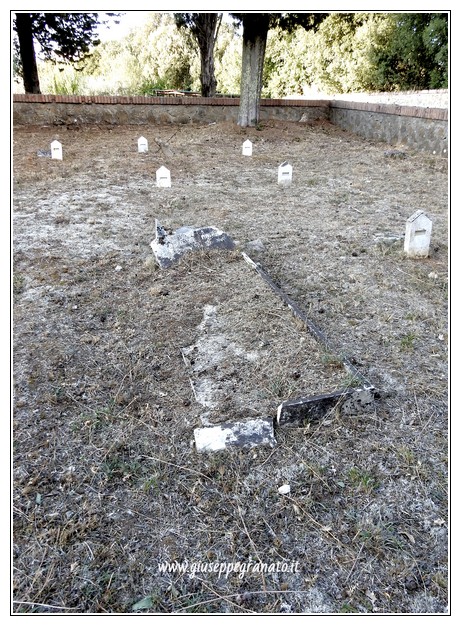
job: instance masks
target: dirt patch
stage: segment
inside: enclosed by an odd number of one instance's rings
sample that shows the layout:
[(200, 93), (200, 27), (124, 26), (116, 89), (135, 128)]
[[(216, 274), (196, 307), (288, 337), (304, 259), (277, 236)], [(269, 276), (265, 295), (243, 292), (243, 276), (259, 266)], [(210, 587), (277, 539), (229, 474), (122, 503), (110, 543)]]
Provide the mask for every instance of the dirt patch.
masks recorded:
[[(256, 613), (441, 613), (447, 609), (447, 242), (447, 160), (406, 151), (407, 159), (387, 158), (388, 145), (364, 141), (329, 124), (267, 123), (248, 133), (231, 124), (141, 127), (14, 128), (14, 418), (14, 612), (129, 612), (133, 609), (151, 612)], [(345, 383), (338, 357), (347, 357), (381, 393), (374, 412), (347, 418), (336, 412), (305, 428), (277, 429), (277, 448), (197, 454), (193, 446), (193, 429), (207, 423), (272, 414), (280, 402), (299, 393), (319, 393)], [(181, 226), (216, 226), (237, 241), (237, 251), (191, 254), (167, 271), (158, 269), (149, 245), (155, 234), (155, 218), (171, 231)], [(327, 337), (334, 350), (327, 355), (243, 260), (239, 251), (247, 249)], [(419, 208), (433, 220), (431, 255), (425, 260), (408, 260), (402, 251), (405, 220)], [(199, 369), (186, 364), (183, 350), (203, 338), (207, 321), (209, 360), (203, 351)], [(191, 378), (207, 378), (213, 367), (213, 406), (205, 407), (191, 387)], [(56, 138), (63, 143), (63, 162), (36, 155)], [(287, 160), (293, 165), (293, 185), (277, 186), (277, 166)], [(171, 170), (172, 188), (156, 188), (155, 171), (163, 164)], [(248, 568), (219, 575), (218, 567), (239, 563)], [(241, 146), (248, 137), (253, 143), (253, 157), (241, 156)], [(186, 572), (161, 570), (176, 561), (189, 564)], [(148, 153), (136, 152), (140, 134), (149, 140)], [(291, 491), (283, 495), (277, 489), (287, 483)]]

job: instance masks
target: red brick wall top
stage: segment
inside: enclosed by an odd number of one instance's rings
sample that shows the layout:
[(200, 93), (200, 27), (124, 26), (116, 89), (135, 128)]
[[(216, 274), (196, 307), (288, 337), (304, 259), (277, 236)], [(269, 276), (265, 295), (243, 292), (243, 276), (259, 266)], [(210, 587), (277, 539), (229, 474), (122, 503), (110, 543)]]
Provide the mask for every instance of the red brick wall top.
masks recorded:
[(410, 117), (425, 118), (444, 121), (448, 120), (448, 109), (409, 106), (390, 104), (346, 101), (337, 100), (333, 100), (329, 103), (331, 108), (366, 111), (384, 114), (406, 116)]
[[(199, 96), (170, 97), (146, 96), (85, 96), (63, 95), (25, 94), (13, 94), (13, 103), (17, 102), (30, 103), (64, 103), (75, 104), (79, 103), (92, 104), (117, 104), (164, 105), (196, 105), (219, 106), (239, 106), (240, 101), (238, 97), (228, 97), (206, 98)], [(298, 106), (302, 107), (311, 106), (329, 106), (329, 100), (310, 100), (298, 99), (294, 100), (278, 99), (261, 99), (261, 106)]]
[[(85, 96), (63, 95), (27, 94), (13, 94), (13, 103), (58, 103), (81, 104), (106, 104), (173, 105), (239, 106), (239, 98), (226, 97), (208, 98), (193, 96), (176, 97), (140, 96)], [(357, 110), (384, 114), (426, 118), (444, 121), (448, 119), (448, 109), (428, 108), (376, 103), (333, 100), (281, 99), (262, 99), (260, 103), (263, 107), (277, 106), (282, 107), (329, 107), (339, 109)]]

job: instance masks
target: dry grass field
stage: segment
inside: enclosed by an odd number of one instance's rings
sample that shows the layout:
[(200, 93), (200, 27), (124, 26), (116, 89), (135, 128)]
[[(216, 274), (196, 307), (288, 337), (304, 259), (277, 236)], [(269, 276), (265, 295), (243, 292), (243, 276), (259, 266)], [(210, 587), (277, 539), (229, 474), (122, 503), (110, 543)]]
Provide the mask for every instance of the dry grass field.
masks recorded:
[[(142, 127), (15, 127), (13, 186), (13, 348), (14, 352), (13, 473), (13, 611), (19, 613), (432, 613), (448, 611), (448, 211), (447, 160), (398, 147), (403, 154), (388, 156), (388, 145), (364, 141), (329, 124), (266, 123), (248, 133), (233, 124)], [(209, 423), (274, 415), (285, 399), (331, 391), (349, 384), (339, 362), (346, 356), (380, 392), (372, 411), (349, 417), (334, 410), (318, 421), (295, 428), (276, 428), (277, 446), (199, 454), (194, 447), (194, 429)], [(236, 250), (191, 253), (170, 269), (159, 269), (150, 247), (157, 218), (168, 231), (184, 226), (215, 226), (234, 238)], [(182, 351), (207, 334), (210, 358), (202, 373), (219, 382), (207, 407), (197, 401)], [(334, 349), (325, 352), (243, 259), (240, 251), (249, 253), (322, 331)], [(431, 253), (427, 259), (408, 259), (402, 250), (406, 219), (421, 208), (433, 222)], [(278, 186), (277, 167), (285, 160), (293, 165), (293, 184)], [(62, 162), (38, 155), (56, 138), (64, 145)], [(157, 188), (154, 172), (163, 164), (171, 170), (172, 188)], [(138, 154), (136, 141), (141, 134), (149, 140), (149, 152)], [(253, 157), (241, 156), (242, 141), (253, 140)], [(162, 564), (184, 564), (186, 571), (162, 571)], [(214, 311), (213, 324), (206, 330), (207, 312)], [(291, 485), (288, 495), (277, 491), (284, 483)], [(222, 563), (234, 569), (219, 573)]]

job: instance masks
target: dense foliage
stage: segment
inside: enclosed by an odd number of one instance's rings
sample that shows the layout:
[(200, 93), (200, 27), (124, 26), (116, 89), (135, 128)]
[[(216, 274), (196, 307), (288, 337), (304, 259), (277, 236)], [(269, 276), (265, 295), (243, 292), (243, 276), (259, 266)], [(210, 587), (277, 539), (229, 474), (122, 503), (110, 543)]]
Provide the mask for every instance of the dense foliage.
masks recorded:
[[(358, 13), (332, 13), (321, 22), (315, 32), (293, 24), (289, 30), (276, 27), (269, 30), (266, 44), (262, 95), (266, 97), (280, 97), (317, 91), (328, 93), (345, 93), (355, 91), (383, 91), (440, 88), (448, 88), (448, 45), (449, 13)], [(42, 91), (50, 93), (117, 94), (148, 94), (160, 89), (175, 89), (197, 92), (201, 90), (201, 64), (199, 48), (190, 29), (177, 29), (173, 13), (152, 12), (143, 26), (120, 40), (108, 41), (93, 49), (93, 54), (85, 63), (83, 71), (78, 72), (70, 65), (56, 65), (39, 58), (38, 67)], [(240, 94), (242, 47), (242, 32), (227, 20), (222, 21), (214, 48), (214, 72), (219, 93)]]
[(387, 38), (379, 40), (379, 45), (374, 48), (370, 56), (371, 63), (374, 69), (374, 81), (378, 89), (387, 90), (398, 89), (422, 89), (447, 87), (448, 81), (448, 13), (411, 13), (394, 15), (389, 18)]
[(423, 14), (354, 13), (348, 14), (332, 13), (314, 32), (298, 28), (293, 33), (286, 33), (278, 29), (269, 33), (266, 55), (264, 96), (278, 97), (293, 93), (301, 93), (312, 88), (328, 93), (345, 93), (355, 91), (385, 91), (440, 88), (448, 88), (448, 14), (427, 13)]

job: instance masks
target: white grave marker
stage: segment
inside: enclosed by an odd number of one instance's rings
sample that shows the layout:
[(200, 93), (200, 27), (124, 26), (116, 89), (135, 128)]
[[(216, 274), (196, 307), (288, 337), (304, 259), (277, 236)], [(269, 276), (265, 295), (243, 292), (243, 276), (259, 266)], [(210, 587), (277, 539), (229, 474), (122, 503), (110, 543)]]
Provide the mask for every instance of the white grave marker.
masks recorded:
[(56, 140), (51, 143), (51, 153), (52, 159), (57, 159), (61, 160), (63, 159), (62, 148), (62, 144), (58, 141)]
[(285, 161), (279, 166), (278, 171), (278, 184), (291, 184), (292, 180), (292, 167), (289, 163)]
[(142, 136), (138, 139), (138, 152), (147, 152), (148, 150), (148, 142), (146, 138)]
[(171, 181), (170, 172), (166, 167), (162, 166), (157, 170), (156, 175), (157, 186), (160, 187), (171, 187)]
[(252, 142), (249, 140), (247, 140), (243, 143), (242, 148), (242, 155), (252, 156)]
[(432, 226), (432, 221), (425, 215), (423, 211), (419, 210), (412, 215), (408, 219), (406, 223), (406, 231), (404, 245), (404, 250), (409, 257), (427, 257), (429, 254)]

